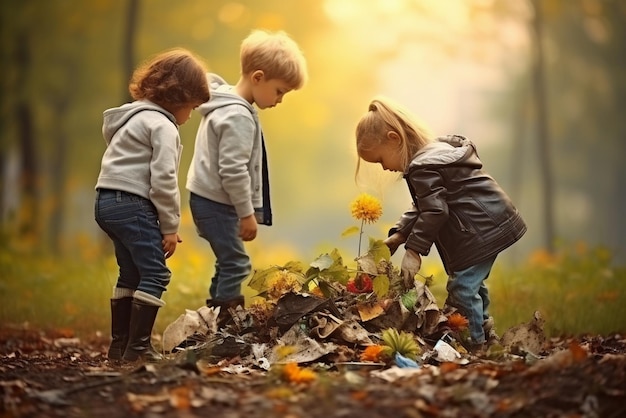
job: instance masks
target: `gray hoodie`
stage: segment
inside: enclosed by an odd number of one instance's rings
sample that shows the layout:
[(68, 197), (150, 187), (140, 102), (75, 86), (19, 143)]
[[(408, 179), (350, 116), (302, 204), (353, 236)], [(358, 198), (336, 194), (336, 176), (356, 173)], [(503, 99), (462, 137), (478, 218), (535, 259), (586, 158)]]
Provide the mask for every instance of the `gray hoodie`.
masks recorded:
[(196, 136), (194, 153), (188, 173), (186, 186), (189, 191), (202, 197), (221, 203), (233, 206), (240, 219), (255, 213), (255, 208), (261, 207), (263, 202), (262, 191), (262, 132), (257, 112), (251, 104), (232, 91), (232, 86), (228, 85), (222, 78), (214, 74), (208, 74), (211, 91), (211, 99), (197, 108), (203, 116)]
[(96, 187), (124, 191), (135, 194), (150, 200), (156, 208), (162, 234), (177, 233), (180, 221), (180, 195), (178, 185), (178, 169), (182, 147), (175, 117), (163, 108), (147, 100), (140, 100), (107, 110), (103, 113), (104, 119), (102, 130), (107, 147), (101, 162), (101, 168)]

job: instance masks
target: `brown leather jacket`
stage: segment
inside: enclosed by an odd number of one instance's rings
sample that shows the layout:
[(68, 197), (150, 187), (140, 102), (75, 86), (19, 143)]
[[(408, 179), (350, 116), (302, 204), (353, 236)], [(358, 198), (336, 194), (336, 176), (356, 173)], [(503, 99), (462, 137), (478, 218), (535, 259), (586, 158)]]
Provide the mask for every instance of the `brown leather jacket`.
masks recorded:
[(428, 254), (434, 242), (448, 274), (483, 262), (509, 247), (523, 236), (527, 228), (520, 214), (506, 194), (493, 178), (484, 171), (474, 144), (463, 136), (451, 135), (438, 138), (421, 149), (414, 157), (404, 175), (413, 199), (413, 205), (400, 219), (388, 234), (400, 232), (407, 238), (405, 247), (424, 255)]

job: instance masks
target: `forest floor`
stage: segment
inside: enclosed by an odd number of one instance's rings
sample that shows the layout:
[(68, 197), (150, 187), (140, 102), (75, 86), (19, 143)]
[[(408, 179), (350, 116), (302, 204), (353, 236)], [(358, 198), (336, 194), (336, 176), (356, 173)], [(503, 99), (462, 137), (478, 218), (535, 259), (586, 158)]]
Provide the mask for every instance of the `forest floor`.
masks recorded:
[(618, 335), (553, 338), (548, 341), (539, 360), (510, 356), (496, 360), (472, 357), (464, 364), (451, 363), (425, 364), (418, 368), (406, 369), (387, 367), (377, 371), (338, 369), (332, 366), (316, 371), (314, 381), (297, 383), (283, 379), (279, 374), (261, 369), (238, 367), (238, 357), (225, 359), (215, 364), (201, 364), (195, 361), (165, 360), (156, 364), (114, 364), (106, 358), (108, 336), (78, 339), (69, 331), (45, 331), (22, 326), (1, 325), (0, 330), (0, 417), (207, 417), (376, 417), (603, 417), (626, 417), (626, 337)]

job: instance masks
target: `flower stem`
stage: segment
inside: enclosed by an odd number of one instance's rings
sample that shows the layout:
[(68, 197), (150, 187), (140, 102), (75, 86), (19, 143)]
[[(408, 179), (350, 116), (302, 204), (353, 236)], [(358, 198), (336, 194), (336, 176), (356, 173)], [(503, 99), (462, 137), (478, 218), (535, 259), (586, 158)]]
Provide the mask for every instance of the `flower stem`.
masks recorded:
[(358, 249), (357, 257), (360, 257), (361, 247), (361, 240), (363, 232), (364, 220), (361, 220), (361, 224), (359, 236)]

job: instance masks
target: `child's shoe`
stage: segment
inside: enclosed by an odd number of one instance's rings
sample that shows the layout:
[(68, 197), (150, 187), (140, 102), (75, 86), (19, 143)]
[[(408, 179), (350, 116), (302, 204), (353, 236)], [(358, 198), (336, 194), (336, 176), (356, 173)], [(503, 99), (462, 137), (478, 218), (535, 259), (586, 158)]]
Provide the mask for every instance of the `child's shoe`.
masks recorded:
[(495, 344), (499, 344), (500, 340), (495, 330), (493, 317), (490, 317), (483, 322), (483, 328), (486, 340), (486, 344), (487, 348)]
[(220, 307), (220, 313), (218, 314), (217, 321), (218, 328), (222, 328), (226, 326), (232, 319), (231, 313), (229, 311), (230, 307), (234, 309), (238, 306), (245, 307), (245, 300), (244, 296), (240, 296), (235, 298), (226, 300), (207, 299), (206, 303), (208, 307)]
[(477, 357), (484, 357), (487, 353), (487, 342), (479, 343), (470, 342), (468, 345), (467, 349), (469, 353), (470, 354)]

